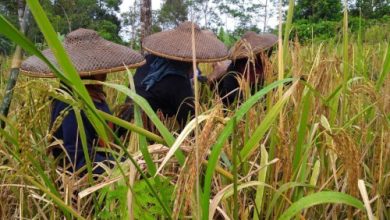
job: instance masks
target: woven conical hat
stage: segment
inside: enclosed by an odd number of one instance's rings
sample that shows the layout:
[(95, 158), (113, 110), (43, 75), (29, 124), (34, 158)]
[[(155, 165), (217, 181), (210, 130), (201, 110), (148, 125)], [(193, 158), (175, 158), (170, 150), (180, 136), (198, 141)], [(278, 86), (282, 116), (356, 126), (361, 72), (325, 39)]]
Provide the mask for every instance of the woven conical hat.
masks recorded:
[(247, 31), (242, 37), (239, 41), (235, 43), (235, 45), (229, 50), (230, 58), (234, 60), (237, 59), (248, 57), (250, 52), (254, 54), (256, 54), (266, 50), (270, 48), (276, 44), (278, 40), (278, 38), (276, 35), (268, 33), (256, 34), (256, 33), (252, 31)]
[[(188, 62), (192, 62), (192, 22), (184, 22), (176, 28), (172, 30), (156, 33), (145, 38), (142, 45), (145, 50), (155, 55), (170, 59)], [(194, 24), (196, 58), (197, 62), (213, 62), (223, 60), (228, 57), (228, 50), (224, 44), (214, 36), (201, 30), (198, 25)]]
[[(85, 29), (78, 29), (68, 34), (66, 37), (63, 45), (76, 69), (81, 76), (87, 76), (121, 71), (127, 68), (134, 68), (144, 64), (144, 57), (140, 54), (127, 47), (108, 41), (100, 37), (96, 31)], [(22, 73), (36, 77), (54, 77), (53, 73), (47, 65), (36, 56), (31, 56), (22, 63), (21, 68)], [(50, 49), (47, 49), (42, 52), (45, 57), (57, 66), (58, 66), (55, 58)]]

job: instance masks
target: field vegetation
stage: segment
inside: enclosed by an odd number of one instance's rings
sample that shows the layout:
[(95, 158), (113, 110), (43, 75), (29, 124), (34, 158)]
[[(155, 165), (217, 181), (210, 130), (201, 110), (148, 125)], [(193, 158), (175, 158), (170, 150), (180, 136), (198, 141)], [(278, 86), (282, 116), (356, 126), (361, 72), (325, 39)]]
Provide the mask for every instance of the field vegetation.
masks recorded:
[[(243, 101), (225, 109), (213, 90), (205, 86), (199, 88), (199, 115), (180, 132), (170, 119), (161, 120), (145, 101), (132, 90), (132, 71), (112, 74), (104, 84), (110, 105), (116, 113), (128, 95), (136, 104), (134, 124), (96, 111), (82, 82), (61, 45), (56, 33), (37, 0), (27, 1), (36, 22), (50, 48), (55, 52), (60, 68), (51, 66), (56, 76), (72, 88), (72, 92), (58, 89), (58, 80), (36, 79), (21, 75), (15, 88), (10, 114), (4, 119), (6, 127), (0, 131), (0, 219), (55, 219), (59, 218), (100, 219), (300, 219), (390, 219), (390, 60), (389, 25), (360, 26), (353, 34), (348, 27), (348, 13), (344, 12), (342, 28), (327, 41), (306, 39), (300, 41), (298, 34), (282, 40), (270, 59), (265, 60), (265, 86), (251, 96), (246, 82), (242, 81)], [(90, 173), (82, 178), (59, 169), (57, 161), (48, 152), (51, 146), (53, 129), (49, 130), (50, 103), (53, 97), (69, 103), (78, 114), (84, 111), (101, 137), (107, 140), (110, 135), (114, 138), (111, 148), (101, 148), (113, 152), (118, 159), (114, 168), (107, 167), (104, 175), (94, 176)], [(1, 16), (0, 21), (0, 33), (23, 47), (27, 53), (42, 56), (36, 46)], [(107, 119), (130, 130), (129, 138), (119, 140), (106, 124)], [(0, 87), (3, 93), (12, 59), (2, 56)], [(145, 112), (154, 124), (156, 132), (152, 133), (144, 129), (140, 117), (140, 111)], [(211, 65), (205, 64), (200, 66), (205, 74), (211, 72)], [(292, 23), (287, 20), (285, 33), (289, 33)], [(118, 162), (121, 156), (128, 158), (123, 162)], [(80, 137), (85, 139), (85, 135), (80, 128)], [(292, 16), (291, 7), (287, 17)]]

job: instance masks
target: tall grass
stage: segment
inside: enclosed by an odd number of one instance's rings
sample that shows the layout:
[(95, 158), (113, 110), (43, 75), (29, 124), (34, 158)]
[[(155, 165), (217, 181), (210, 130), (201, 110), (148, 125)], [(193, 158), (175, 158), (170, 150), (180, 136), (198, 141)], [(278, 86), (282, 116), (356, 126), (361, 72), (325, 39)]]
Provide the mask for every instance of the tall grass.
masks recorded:
[[(167, 126), (167, 121), (161, 121), (144, 99), (136, 94), (133, 89), (121, 84), (129, 80), (127, 73), (110, 74), (108, 82), (104, 83), (111, 106), (118, 105), (117, 101), (128, 95), (156, 126), (159, 134), (152, 134), (144, 129), (140, 120), (133, 124), (100, 112), (95, 109), (83, 84), (59, 42), (38, 1), (28, 0), (32, 13), (59, 62), (59, 67), (55, 67), (36, 49), (34, 45), (2, 17), (0, 17), (0, 33), (10, 38), (31, 54), (35, 54), (46, 62), (53, 70), (58, 78), (65, 82), (73, 91), (67, 92), (57, 89), (57, 80), (41, 80), (21, 76), (16, 87), (10, 116), (4, 119), (8, 126), (0, 131), (0, 218), (38, 218), (42, 219), (69, 218), (124, 219), (132, 217), (136, 219), (164, 219), (193, 217), (201, 219), (288, 219), (296, 217), (308, 219), (319, 219), (368, 218), (390, 219), (389, 207), (390, 181), (389, 147), (390, 109), (389, 99), (390, 44), (379, 39), (377, 44), (365, 44), (363, 40), (355, 42), (347, 35), (348, 27), (344, 26), (343, 42), (301, 45), (297, 42), (280, 42), (279, 55), (265, 61), (266, 85), (254, 94), (246, 97), (240, 105), (228, 107), (220, 114), (220, 101), (213, 91), (199, 86), (198, 118), (191, 122), (180, 134)], [(51, 143), (48, 125), (51, 98), (56, 98), (70, 104), (76, 112), (84, 111), (101, 137), (114, 136), (116, 145), (109, 149), (116, 155), (125, 155), (129, 159), (124, 162), (117, 161), (114, 169), (106, 168), (105, 174), (92, 178), (91, 167), (87, 168), (90, 174), (89, 181), (57, 169), (58, 162), (45, 152)], [(132, 135), (139, 134), (138, 139), (119, 140), (106, 125), (105, 119), (132, 130)], [(355, 61), (363, 58), (354, 52), (355, 46), (366, 55), (365, 65)], [(296, 78), (284, 78), (284, 70), (290, 71), (287, 75)], [(251, 94), (246, 86), (242, 94)], [(345, 11), (344, 20), (349, 15)], [(79, 120), (80, 129), (83, 123)]]

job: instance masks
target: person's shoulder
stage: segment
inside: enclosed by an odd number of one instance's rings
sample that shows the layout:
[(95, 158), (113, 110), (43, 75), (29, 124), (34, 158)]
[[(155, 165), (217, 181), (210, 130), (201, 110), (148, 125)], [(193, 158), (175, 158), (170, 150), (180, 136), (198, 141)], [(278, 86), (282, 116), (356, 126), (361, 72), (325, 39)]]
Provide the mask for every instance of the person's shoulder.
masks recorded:
[(167, 84), (172, 84), (172, 86), (176, 85), (177, 83), (184, 84), (190, 84), (190, 82), (189, 78), (181, 75), (168, 74), (170, 75), (167, 75), (159, 81), (162, 83)]
[(145, 64), (137, 68), (135, 73), (134, 75), (134, 79), (136, 86), (140, 86), (141, 82), (149, 73), (151, 63), (153, 62), (156, 57), (150, 54), (149, 54), (145, 56), (145, 60), (146, 60)]
[(175, 95), (178, 91), (182, 92), (186, 92), (188, 90), (192, 90), (191, 84), (188, 78), (182, 76), (176, 75), (167, 75), (157, 83), (150, 89), (154, 94), (157, 94), (161, 96), (166, 96)]
[(68, 104), (56, 99), (55, 98), (52, 102), (51, 113), (53, 119), (53, 117), (56, 118), (59, 114), (60, 116), (61, 112), (66, 111), (64, 110), (68, 111), (68, 113), (67, 115), (73, 114), (73, 108)]
[(103, 101), (99, 102), (94, 101), (95, 107), (99, 110), (103, 111), (107, 113), (110, 113), (110, 110), (108, 105), (107, 102)]
[(70, 105), (57, 99), (54, 99), (52, 102), (52, 104), (53, 108), (58, 109), (64, 109), (70, 106)]

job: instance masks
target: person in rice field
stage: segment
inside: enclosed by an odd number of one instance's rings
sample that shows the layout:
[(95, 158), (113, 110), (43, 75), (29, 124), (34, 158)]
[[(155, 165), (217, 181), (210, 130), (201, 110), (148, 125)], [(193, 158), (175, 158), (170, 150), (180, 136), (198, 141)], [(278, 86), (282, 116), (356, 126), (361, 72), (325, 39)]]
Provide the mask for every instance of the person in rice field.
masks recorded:
[[(110, 42), (100, 37), (96, 31), (85, 29), (78, 29), (68, 34), (65, 38), (64, 43), (64, 47), (71, 59), (82, 79), (105, 81), (107, 73), (122, 71), (128, 68), (135, 68), (145, 63), (143, 56), (127, 47)], [(86, 156), (83, 151), (78, 124), (76, 118), (75, 112), (70, 105), (57, 99), (53, 99), (51, 107), (50, 130), (54, 131), (53, 136), (55, 140), (59, 140), (56, 148), (52, 149), (52, 153), (55, 157), (59, 157), (65, 150), (65, 159), (61, 160), (68, 171), (85, 173), (85, 169), (79, 170), (86, 166)], [(91, 160), (94, 174), (100, 174), (104, 172), (103, 168), (99, 166), (100, 162), (110, 165), (113, 158), (105, 153), (96, 151), (95, 146), (106, 146), (99, 138), (95, 129), (82, 111), (81, 115), (87, 142), (88, 155)], [(54, 76), (51, 70), (45, 63), (35, 56), (31, 56), (21, 64), (21, 72), (30, 76), (46, 78)], [(111, 114), (110, 110), (106, 102), (106, 94), (104, 93), (102, 85), (90, 84), (85, 86), (97, 109)], [(54, 56), (50, 49), (47, 49), (42, 52), (52, 63), (56, 63)], [(62, 92), (71, 93), (70, 87), (61, 82), (61, 86)], [(112, 124), (108, 125), (112, 128)]]
[[(199, 73), (193, 74), (192, 36), (192, 22), (184, 22), (174, 29), (157, 33), (146, 37), (142, 43), (143, 49), (149, 53), (146, 56), (146, 64), (138, 68), (134, 76), (135, 87), (137, 93), (148, 101), (154, 111), (161, 112), (163, 117), (172, 117), (174, 116), (182, 129), (188, 118), (194, 115), (194, 94), (191, 82), (192, 75), (199, 75)], [(211, 62), (215, 62), (226, 59), (228, 55), (228, 51), (225, 45), (214, 36), (207, 33), (201, 30), (198, 25), (194, 24), (196, 60), (197, 63)], [(128, 121), (131, 117), (131, 107), (128, 107), (122, 117)], [(130, 103), (129, 99), (126, 103)]]
[(277, 43), (278, 39), (275, 35), (266, 33), (264, 34), (257, 34), (251, 31), (247, 31), (242, 37), (229, 51), (230, 64), (226, 63), (216, 63), (214, 66), (216, 72), (220, 72), (227, 67), (225, 75), (218, 80), (217, 86), (219, 95), (226, 106), (233, 104), (238, 98), (243, 98), (242, 89), (244, 85), (243, 81), (248, 83), (252, 94), (257, 91), (264, 84), (264, 60), (266, 56), (270, 56), (272, 52), (272, 47)]

